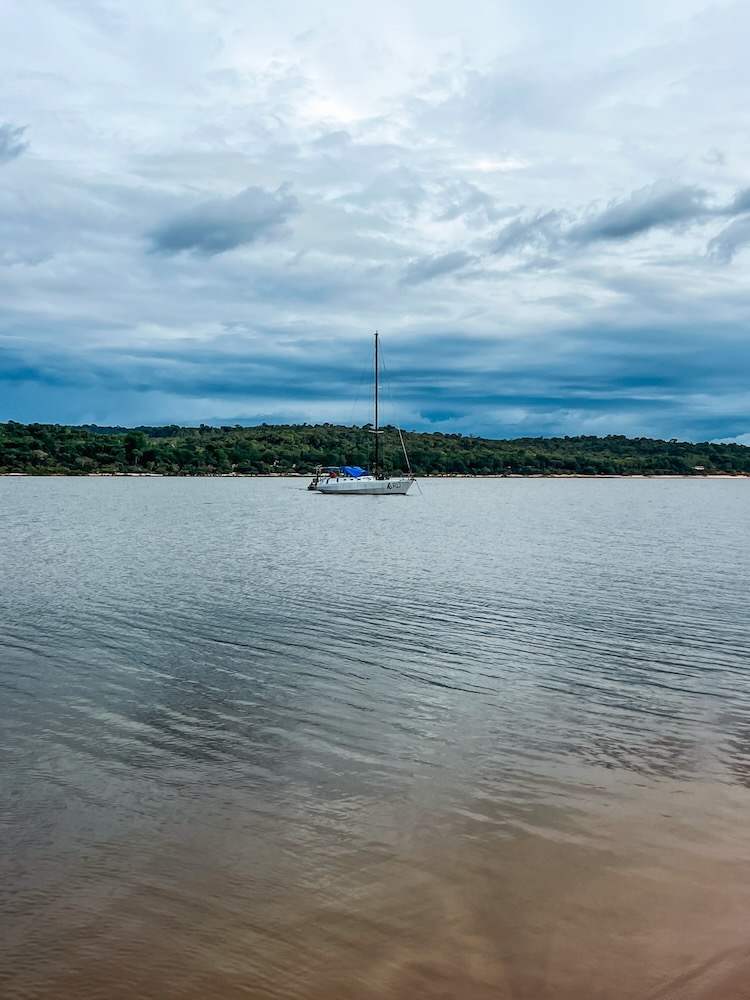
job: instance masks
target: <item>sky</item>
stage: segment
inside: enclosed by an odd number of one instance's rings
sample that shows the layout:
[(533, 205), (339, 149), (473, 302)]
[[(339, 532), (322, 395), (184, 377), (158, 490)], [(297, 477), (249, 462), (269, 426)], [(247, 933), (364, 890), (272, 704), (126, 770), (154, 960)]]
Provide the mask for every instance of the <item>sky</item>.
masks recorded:
[(374, 329), (382, 333), (386, 380), (383, 418), (408, 428), (503, 436), (615, 433), (750, 443), (750, 58), (750, 4), (693, 0), (585, 0), (339, 1), (176, 0), (164, 5), (140, 0), (4, 0), (0, 96), (0, 420), (103, 424), (313, 422), (364, 423), (368, 418), (367, 373)]

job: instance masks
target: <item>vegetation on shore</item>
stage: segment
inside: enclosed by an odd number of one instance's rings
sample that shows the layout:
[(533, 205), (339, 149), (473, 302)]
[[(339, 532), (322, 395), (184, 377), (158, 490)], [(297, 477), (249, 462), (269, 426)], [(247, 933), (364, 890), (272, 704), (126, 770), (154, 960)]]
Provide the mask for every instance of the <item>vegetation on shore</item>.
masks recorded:
[[(175, 426), (136, 428), (0, 423), (0, 473), (53, 474), (159, 473), (167, 475), (270, 474), (308, 473), (317, 465), (355, 464), (368, 466), (373, 441), (368, 427), (347, 427), (328, 424), (181, 427)], [(627, 437), (618, 435), (494, 440), (458, 434), (404, 432), (414, 472), (418, 475), (541, 475), (562, 474), (605, 475), (671, 475), (750, 474), (750, 447), (734, 444), (691, 443)], [(386, 428), (384, 447), (386, 467), (396, 472), (405, 466), (396, 428)]]

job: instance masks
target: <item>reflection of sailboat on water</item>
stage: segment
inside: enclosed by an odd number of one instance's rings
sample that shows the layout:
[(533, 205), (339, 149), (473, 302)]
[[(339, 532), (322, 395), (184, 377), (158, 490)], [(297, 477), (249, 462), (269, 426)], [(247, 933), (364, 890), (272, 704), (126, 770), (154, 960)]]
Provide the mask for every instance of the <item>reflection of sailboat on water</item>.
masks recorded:
[[(379, 336), (376, 331), (374, 351), (374, 423), (371, 431), (374, 436), (374, 457), (371, 473), (357, 466), (346, 466), (318, 468), (308, 488), (324, 494), (361, 495), (406, 495), (415, 479), (410, 470), (407, 476), (386, 476), (382, 468), (380, 439), (383, 432), (379, 427)], [(399, 430), (400, 438), (406, 464), (409, 469), (409, 462), (403, 438)]]

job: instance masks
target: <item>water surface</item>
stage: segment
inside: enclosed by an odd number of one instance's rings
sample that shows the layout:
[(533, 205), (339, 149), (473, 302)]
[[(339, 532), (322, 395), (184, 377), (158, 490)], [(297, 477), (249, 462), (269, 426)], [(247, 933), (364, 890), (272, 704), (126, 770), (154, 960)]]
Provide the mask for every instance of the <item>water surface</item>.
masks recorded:
[(422, 497), (325, 497), (306, 493), (300, 479), (0, 479), (0, 806), (0, 994), (25, 1000), (168, 998), (492, 998), (496, 1000), (746, 997), (750, 975), (750, 637), (747, 610), (750, 551), (748, 480), (428, 480)]

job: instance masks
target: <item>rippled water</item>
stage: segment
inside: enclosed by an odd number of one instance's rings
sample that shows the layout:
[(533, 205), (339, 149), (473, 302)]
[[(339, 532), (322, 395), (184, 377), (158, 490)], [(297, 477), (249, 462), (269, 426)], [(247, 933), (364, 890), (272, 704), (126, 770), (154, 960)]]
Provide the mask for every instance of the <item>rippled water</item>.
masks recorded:
[(302, 480), (0, 479), (0, 808), (0, 993), (11, 998), (463, 998), (745, 998), (750, 980), (750, 676), (748, 481), (548, 480), (428, 481), (422, 497), (342, 498), (307, 494)]

